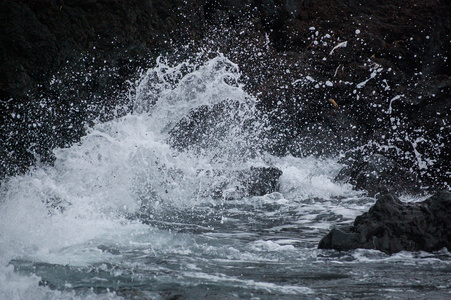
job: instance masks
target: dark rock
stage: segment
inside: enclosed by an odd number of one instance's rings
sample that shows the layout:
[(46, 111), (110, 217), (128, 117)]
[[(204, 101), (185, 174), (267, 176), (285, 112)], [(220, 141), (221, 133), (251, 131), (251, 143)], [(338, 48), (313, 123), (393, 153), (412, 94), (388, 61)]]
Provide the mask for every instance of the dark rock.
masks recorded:
[(248, 195), (255, 196), (262, 196), (279, 190), (279, 177), (283, 174), (281, 170), (273, 167), (251, 167), (249, 171), (242, 173), (242, 178), (241, 180), (246, 190)]
[(162, 297), (162, 299), (167, 300), (181, 300), (186, 299), (186, 296), (182, 293), (177, 292), (173, 291), (163, 291), (158, 293)]
[[(434, 51), (449, 57), (451, 49), (450, 35), (451, 23), (449, 3), (439, 1), (428, 3), (407, 3), (402, 1), (351, 3), (324, 0), (320, 1), (298, 1), (300, 9), (296, 15), (291, 15), (286, 11), (265, 19), (264, 28), (268, 28), (277, 53), (270, 56), (269, 61), (279, 54), (285, 58), (278, 60), (280, 67), (264, 63), (264, 68), (273, 70), (270, 75), (254, 74), (259, 81), (256, 85), (261, 95), (260, 109), (269, 115), (272, 127), (269, 137), (271, 144), (268, 150), (277, 155), (331, 155), (357, 148), (358, 155), (368, 156), (381, 155), (401, 169), (399, 180), (402, 189), (415, 191), (419, 185), (432, 191), (450, 187), (450, 127), (450, 68), (448, 59), (437, 59), (437, 55), (429, 55)], [(333, 87), (321, 86), (315, 90), (312, 85), (296, 86), (292, 84), (299, 74), (309, 75), (319, 83), (332, 79)], [(331, 48), (339, 41), (335, 37), (348, 42), (347, 46), (329, 55)], [(376, 80), (367, 81), (372, 68), (382, 68)], [(339, 104), (334, 115), (327, 108), (331, 97)], [(350, 167), (356, 175), (363, 168), (359, 162)], [(363, 182), (359, 185), (372, 189), (371, 185)], [(396, 180), (388, 184), (396, 190)], [(403, 182), (402, 174), (406, 174), (409, 179)], [(333, 39), (323, 39), (327, 33)], [(389, 83), (389, 87), (381, 85), (384, 81)], [(361, 82), (367, 82), (361, 86), (355, 86)], [(277, 9), (285, 10), (281, 4)]]
[(402, 193), (419, 194), (422, 192), (420, 183), (415, 173), (398, 164), (394, 159), (391, 159), (380, 154), (375, 154), (371, 155), (355, 155), (353, 159), (343, 161), (349, 165), (343, 168), (335, 178), (336, 181), (350, 183), (357, 189), (367, 191), (369, 196), (373, 196), (380, 193)]
[[(150, 66), (148, 59), (164, 53), (172, 53), (182, 59), (201, 49), (211, 49), (213, 53), (221, 52), (240, 66), (246, 90), (257, 98), (259, 114), (268, 120), (267, 129), (257, 150), (279, 155), (296, 155), (335, 156), (342, 152), (360, 148), (358, 155), (368, 156), (368, 160), (350, 164), (347, 176), (361, 187), (375, 194), (382, 184), (396, 189), (397, 182), (374, 182), (375, 178), (368, 180), (363, 175), (382, 166), (369, 161), (377, 154), (390, 160), (389, 164), (401, 168), (400, 177), (416, 178), (419, 184), (432, 190), (450, 187), (451, 136), (450, 96), (451, 86), (451, 9), (449, 1), (414, 2), (402, 0), (353, 2), (326, 0), (275, 1), (271, 0), (162, 1), (130, 0), (117, 1), (93, 0), (61, 1), (0, 0), (0, 162), (0, 178), (23, 172), (37, 160), (52, 163), (52, 148), (68, 146), (78, 141), (92, 120), (108, 120), (124, 113), (115, 111), (118, 105), (127, 107), (128, 80), (132, 81), (138, 69)], [(190, 138), (195, 139), (208, 136), (208, 130), (199, 127)], [(192, 146), (189, 140), (180, 135), (180, 142), (172, 142), (174, 147)], [(382, 178), (395, 178), (392, 172), (383, 168), (379, 173)], [(347, 47), (337, 49), (330, 55), (331, 49), (341, 41), (348, 41)], [(294, 82), (309, 75), (316, 83)], [(366, 81), (375, 69), (379, 69), (376, 78)], [(49, 83), (52, 78), (61, 83), (56, 86)], [(331, 98), (336, 100), (337, 108), (329, 102)], [(400, 186), (410, 185), (410, 180)], [(324, 85), (329, 80), (333, 85)]]
[[(202, 14), (196, 12), (200, 3), (194, 0), (187, 4), (183, 1), (150, 1), (140, 0), (106, 1), (83, 0), (66, 2), (57, 0), (37, 1), (22, 0), (14, 1), (0, 0), (0, 90), (0, 178), (24, 172), (37, 161), (52, 163), (53, 157), (52, 150), (56, 147), (66, 147), (79, 140), (85, 133), (84, 127), (91, 124), (94, 119), (105, 121), (127, 113), (127, 81), (136, 78), (137, 70), (149, 66), (148, 59), (172, 50), (171, 41), (185, 42), (199, 36), (202, 23), (197, 20)], [(185, 22), (192, 26), (182, 26)]]
[(274, 192), (278, 192), (280, 186), (279, 179), (283, 172), (277, 168), (271, 167), (251, 167), (251, 169), (235, 171), (217, 171), (209, 174), (215, 177), (223, 179), (218, 181), (212, 186), (210, 196), (215, 198), (236, 199), (252, 196), (262, 196)]
[(395, 196), (388, 194), (380, 197), (375, 204), (368, 212), (356, 218), (353, 225), (341, 228), (335, 228), (321, 240), (318, 247), (322, 249), (348, 250), (360, 248), (369, 249), (375, 249), (390, 254), (402, 251), (437, 251), (443, 248), (451, 249), (451, 191), (441, 191), (424, 201), (417, 203), (403, 203)]
[(189, 150), (196, 152), (202, 152), (208, 149), (217, 156), (225, 156), (244, 157), (255, 156), (256, 153), (261, 152), (261, 132), (257, 129), (262, 126), (261, 120), (258, 120), (258, 113), (251, 104), (229, 100), (225, 100), (210, 106), (204, 105), (195, 109), (190, 112), (171, 128), (168, 141), (170, 145), (180, 151)]
[(341, 228), (333, 228), (330, 233), (321, 240), (319, 245), (319, 249), (334, 249), (340, 251), (345, 251), (360, 248), (361, 244), (358, 233), (351, 232), (351, 227), (343, 227)]

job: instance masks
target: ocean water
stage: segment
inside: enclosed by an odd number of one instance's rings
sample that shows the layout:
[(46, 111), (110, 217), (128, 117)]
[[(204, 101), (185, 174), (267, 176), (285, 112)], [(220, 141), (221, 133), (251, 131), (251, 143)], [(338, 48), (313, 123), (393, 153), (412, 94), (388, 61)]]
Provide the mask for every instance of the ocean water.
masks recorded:
[[(349, 185), (333, 182), (341, 167), (335, 158), (295, 157), (274, 157), (262, 151), (259, 133), (267, 126), (255, 109), (255, 99), (242, 89), (239, 67), (221, 54), (201, 64), (184, 62), (172, 66), (162, 58), (134, 84), (133, 112), (109, 122), (95, 124), (77, 145), (54, 151), (56, 158), (54, 166), (38, 166), (25, 175), (8, 178), (2, 183), (0, 193), (0, 299), (360, 299), (451, 299), (451, 254), (445, 250), (435, 253), (400, 253), (390, 256), (374, 250), (337, 251), (317, 249), (318, 242), (333, 226), (350, 223), (376, 201)], [(249, 169), (274, 166), (282, 171), (279, 191), (259, 196), (250, 196), (239, 177)], [(194, 112), (222, 108), (221, 117), (209, 118), (200, 127), (183, 126)], [(191, 142), (182, 147), (173, 136), (185, 136)], [(202, 139), (190, 140), (191, 130), (200, 130)], [(405, 197), (403, 201), (418, 201), (423, 199)], [(300, 78), (305, 84), (309, 84), (309, 78)]]

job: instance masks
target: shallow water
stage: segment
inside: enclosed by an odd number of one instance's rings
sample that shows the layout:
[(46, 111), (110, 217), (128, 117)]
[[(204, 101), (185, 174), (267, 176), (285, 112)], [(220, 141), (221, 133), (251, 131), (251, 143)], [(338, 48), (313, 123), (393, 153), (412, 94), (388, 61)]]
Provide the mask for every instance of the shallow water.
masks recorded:
[[(420, 298), (447, 299), (451, 298), (451, 254), (444, 250), (437, 253), (401, 253), (391, 256), (373, 250), (359, 250), (344, 252), (317, 249), (318, 242), (333, 226), (351, 223), (356, 216), (366, 211), (375, 201), (348, 185), (335, 183), (333, 179), (341, 167), (334, 159), (274, 157), (258, 150), (256, 128), (264, 128), (253, 107), (255, 99), (244, 92), (239, 82), (239, 71), (236, 65), (221, 55), (201, 65), (184, 63), (171, 67), (163, 61), (146, 73), (136, 85), (135, 109), (133, 113), (109, 122), (95, 125), (80, 143), (69, 148), (55, 150), (56, 160), (54, 167), (39, 166), (25, 175), (10, 178), (0, 186), (0, 299), (7, 299), (346, 299), (350, 298), (377, 299), (382, 297), (396, 299)], [(195, 109), (230, 102), (229, 117), (209, 125), (209, 139), (182, 151), (175, 150), (168, 142), (172, 130)], [(275, 167), (283, 171), (279, 191), (260, 196), (249, 196), (243, 189), (236, 175), (252, 167)]]

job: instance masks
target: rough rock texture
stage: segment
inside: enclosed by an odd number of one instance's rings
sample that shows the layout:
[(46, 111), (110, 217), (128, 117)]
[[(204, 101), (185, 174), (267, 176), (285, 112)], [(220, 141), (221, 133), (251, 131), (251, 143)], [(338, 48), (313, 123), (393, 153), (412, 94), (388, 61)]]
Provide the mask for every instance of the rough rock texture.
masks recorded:
[[(216, 16), (228, 16), (240, 34), (232, 35), (222, 49), (227, 49), (227, 54), (240, 64), (246, 78), (248, 89), (260, 99), (259, 109), (267, 115), (272, 127), (266, 134), (266, 150), (278, 155), (337, 155), (341, 152), (346, 154), (342, 160), (353, 171), (349, 181), (356, 181), (361, 157), (370, 160), (372, 156), (378, 155), (399, 166), (418, 181), (413, 185), (398, 184), (396, 176), (386, 180), (390, 190), (399, 187), (398, 192), (416, 192), (418, 185), (432, 189), (450, 186), (451, 136), (451, 98), (451, 87), (449, 59), (451, 52), (451, 5), (446, 1), (420, 2), (389, 1), (383, 3), (379, 1), (349, 2), (324, 0), (319, 1), (279, 1), (275, 8), (265, 1), (258, 8), (258, 17), (252, 18), (250, 24), (239, 26), (226, 6), (222, 15), (216, 11)], [(265, 37), (258, 38), (257, 32), (265, 32)], [(334, 48), (345, 41), (346, 47)], [(221, 44), (221, 39), (215, 38), (216, 44)], [(334, 99), (336, 106), (329, 100)]]
[[(277, 155), (304, 155), (335, 156), (344, 152), (342, 162), (348, 166), (339, 177), (375, 194), (386, 186), (389, 191), (416, 193), (418, 186), (434, 189), (450, 187), (451, 135), (451, 72), (451, 7), (449, 1), (348, 1), (329, 0), (305, 1), (245, 0), (190, 1), (174, 0), (88, 0), (68, 1), (0, 0), (0, 178), (23, 172), (36, 161), (52, 163), (52, 148), (68, 146), (78, 141), (93, 119), (107, 120), (130, 111), (127, 80), (134, 81), (140, 68), (145, 69), (153, 64), (156, 56), (165, 53), (176, 61), (201, 50), (213, 53), (219, 50), (240, 66), (247, 91), (257, 97), (259, 111), (268, 121), (270, 129), (263, 133), (261, 149)], [(406, 176), (386, 176), (387, 181), (375, 183), (381, 187), (371, 191), (375, 179), (366, 180), (372, 171), (380, 166), (382, 175), (391, 174), (390, 167), (395, 166), (410, 178), (407, 183), (399, 184), (399, 179)]]
[(133, 81), (139, 68), (147, 68), (149, 59), (171, 49), (174, 39), (182, 43), (198, 38), (204, 23), (198, 20), (204, 16), (196, 1), (190, 1), (189, 5), (183, 1), (109, 0), (90, 0), (70, 1), (48, 0), (43, 1), (27, 0), (10, 1), (0, 0), (0, 164), (0, 178), (23, 172), (38, 160), (44, 163), (52, 163), (52, 149), (56, 147), (66, 147), (79, 140), (84, 134), (86, 127), (93, 119), (108, 120), (127, 111), (129, 80)]
[(129, 76), (125, 65), (134, 60), (139, 59), (153, 50), (171, 47), (171, 39), (190, 40), (199, 35), (202, 24), (198, 19), (202, 17), (198, 1), (190, 1), (189, 6), (182, 1), (110, 0), (90, 0), (70, 1), (48, 0), (39, 1), (31, 0), (8, 1), (2, 0), (0, 6), (2, 24), (0, 28), (2, 57), (4, 61), (1, 66), (1, 99), (26, 97), (28, 90), (36, 90), (39, 84), (45, 84), (48, 79), (69, 61), (77, 59), (80, 55), (89, 51), (94, 52), (97, 59), (107, 59), (109, 64), (115, 64), (119, 68), (118, 72), (125, 76)]
[(279, 177), (283, 174), (281, 170), (271, 167), (251, 167), (249, 171), (244, 174), (243, 179), (241, 179), (243, 185), (249, 195), (262, 196), (279, 190)]
[(209, 173), (210, 177), (215, 179), (211, 187), (210, 194), (213, 198), (221, 198), (229, 200), (252, 196), (260, 196), (279, 191), (280, 184), (279, 182), (280, 176), (284, 173), (280, 170), (273, 167), (251, 167), (250, 169), (228, 172), (224, 172), (217, 170)]
[(319, 249), (349, 250), (358, 248), (375, 249), (390, 254), (405, 250), (410, 251), (437, 251), (445, 247), (451, 251), (451, 193), (447, 191), (442, 191), (422, 202), (418, 203), (403, 203), (395, 196), (388, 194), (381, 196), (370, 210), (355, 219), (353, 226), (335, 228), (320, 241)]
[(367, 191), (369, 196), (374, 196), (378, 194), (391, 193), (396, 193), (399, 191), (408, 191), (414, 194), (420, 194), (422, 191), (417, 175), (398, 163), (393, 159), (387, 157), (379, 154), (365, 156), (355, 156), (351, 164), (342, 168), (334, 180), (341, 182), (349, 182), (357, 189)]

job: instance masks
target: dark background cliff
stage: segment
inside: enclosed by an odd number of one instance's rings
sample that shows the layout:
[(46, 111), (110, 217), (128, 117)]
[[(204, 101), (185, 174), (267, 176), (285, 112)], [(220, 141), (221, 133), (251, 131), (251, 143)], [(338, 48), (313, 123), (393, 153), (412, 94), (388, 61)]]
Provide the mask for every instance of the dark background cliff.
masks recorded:
[[(272, 131), (268, 132), (266, 150), (278, 155), (336, 155), (341, 151), (346, 151), (343, 161), (347, 166), (337, 179), (350, 182), (373, 193), (382, 188), (417, 190), (419, 186), (438, 188), (450, 186), (450, 100), (451, 5), (446, 1), (264, 1), (226, 1), (72, 0), (24, 0), (12, 1), (0, 0), (0, 178), (22, 172), (35, 163), (52, 163), (52, 148), (67, 146), (78, 141), (93, 120), (106, 120), (127, 112), (129, 87), (127, 82), (136, 78), (138, 70), (151, 66), (158, 55), (183, 56), (202, 48), (220, 51), (240, 66), (248, 91), (259, 99), (259, 108), (274, 126)], [(318, 88), (293, 84), (299, 74), (309, 75), (319, 82), (334, 80), (333, 87)], [(370, 81), (359, 90), (345, 82), (365, 82), (376, 65), (383, 70), (378, 73), (378, 81)], [(340, 41), (348, 41), (347, 47), (338, 49), (333, 56), (329, 52)], [(384, 81), (390, 83), (389, 89), (379, 84)], [(329, 99), (334, 99), (339, 106), (333, 106)], [(419, 158), (428, 163), (426, 168)]]

